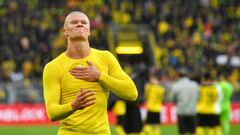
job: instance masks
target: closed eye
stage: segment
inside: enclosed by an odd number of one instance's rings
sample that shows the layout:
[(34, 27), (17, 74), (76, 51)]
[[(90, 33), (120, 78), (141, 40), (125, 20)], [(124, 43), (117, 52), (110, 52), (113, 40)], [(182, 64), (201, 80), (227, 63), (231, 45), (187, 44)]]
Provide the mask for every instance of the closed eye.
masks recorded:
[(74, 24), (76, 24), (80, 21), (74, 20), (73, 20), (69, 23)]
[(85, 20), (81, 20), (81, 24), (87, 24), (87, 21)]
[(74, 24), (76, 24), (80, 22), (82, 24), (86, 24), (89, 23), (85, 20), (80, 20), (82, 21), (77, 20), (73, 20), (69, 23)]

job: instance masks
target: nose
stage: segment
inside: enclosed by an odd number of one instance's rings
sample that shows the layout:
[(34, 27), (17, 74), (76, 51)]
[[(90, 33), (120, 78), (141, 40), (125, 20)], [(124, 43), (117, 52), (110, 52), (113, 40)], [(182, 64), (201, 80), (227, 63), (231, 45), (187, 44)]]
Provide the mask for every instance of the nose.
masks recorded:
[(83, 27), (83, 25), (80, 21), (77, 25), (77, 27)]

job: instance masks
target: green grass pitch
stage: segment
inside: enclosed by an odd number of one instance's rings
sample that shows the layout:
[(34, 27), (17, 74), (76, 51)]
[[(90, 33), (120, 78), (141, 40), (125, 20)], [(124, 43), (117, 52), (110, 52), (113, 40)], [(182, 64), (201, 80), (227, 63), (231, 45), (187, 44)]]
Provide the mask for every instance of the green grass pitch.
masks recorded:
[[(54, 126), (0, 126), (0, 134), (3, 135), (56, 135), (58, 127)], [(177, 135), (177, 127), (174, 125), (161, 125), (161, 135)], [(231, 135), (239, 135), (240, 131), (240, 125), (233, 125), (231, 128)], [(115, 126), (111, 126), (111, 129), (112, 135), (117, 135), (115, 132), (114, 127)]]

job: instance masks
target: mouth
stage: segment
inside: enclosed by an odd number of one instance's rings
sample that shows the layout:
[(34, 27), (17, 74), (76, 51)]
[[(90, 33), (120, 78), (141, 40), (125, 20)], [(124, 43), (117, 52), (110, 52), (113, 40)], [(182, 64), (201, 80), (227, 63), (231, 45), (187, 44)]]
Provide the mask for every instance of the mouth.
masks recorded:
[(81, 28), (76, 28), (75, 30), (78, 32), (85, 32), (85, 30), (82, 26)]

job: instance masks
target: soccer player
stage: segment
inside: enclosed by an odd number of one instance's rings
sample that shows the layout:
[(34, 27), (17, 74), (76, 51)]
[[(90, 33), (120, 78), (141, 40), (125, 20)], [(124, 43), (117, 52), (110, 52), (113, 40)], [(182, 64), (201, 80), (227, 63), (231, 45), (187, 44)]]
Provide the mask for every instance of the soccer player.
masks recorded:
[(123, 128), (124, 126), (125, 116), (124, 116), (126, 113), (126, 105), (125, 101), (118, 99), (115, 103), (112, 110), (113, 110), (113, 111), (117, 118), (117, 123), (115, 127), (115, 129), (118, 135), (126, 135), (126, 134)]
[(63, 32), (67, 39), (67, 50), (50, 62), (45, 66), (43, 76), (44, 96), (46, 108), (48, 116), (51, 120), (60, 120), (60, 127), (58, 131), (58, 135), (110, 135), (110, 130), (107, 113), (107, 102), (109, 91), (124, 99), (133, 101), (136, 100), (138, 93), (135, 85), (131, 78), (123, 71), (115, 57), (108, 51), (101, 51), (90, 47), (88, 39), (90, 35), (90, 23), (88, 18), (83, 12), (74, 11), (67, 15), (64, 25)]
[(223, 135), (230, 135), (230, 122), (231, 106), (231, 98), (233, 91), (233, 86), (228, 80), (229, 75), (226, 73), (224, 72), (220, 74), (219, 78), (220, 80), (219, 79), (219, 84), (222, 89), (223, 97), (223, 99), (221, 103), (221, 107), (222, 111), (220, 115), (220, 118), (222, 130)]
[(189, 133), (192, 135), (195, 135), (196, 131), (197, 123), (196, 110), (196, 106), (198, 99), (199, 86), (196, 82), (189, 79), (188, 74), (188, 70), (184, 68), (180, 68), (176, 70), (175, 74), (175, 78), (176, 80), (172, 85), (173, 99), (176, 104), (177, 109), (178, 127), (178, 131), (180, 135), (186, 134)]
[(199, 100), (197, 104), (198, 125), (197, 130), (197, 135), (203, 135), (204, 133), (204, 129), (207, 129), (209, 135), (221, 135), (220, 120), (221, 107), (222, 93), (221, 87), (214, 82), (215, 80), (211, 77), (210, 73), (205, 73), (203, 77), (203, 80), (199, 90)]
[(161, 108), (162, 110), (162, 103), (164, 95), (165, 89), (159, 82), (158, 77), (156, 74), (152, 74), (154, 75), (150, 75), (149, 81), (150, 82), (146, 84), (145, 89), (145, 93), (144, 93), (146, 101), (147, 115), (146, 124), (144, 128), (144, 132), (149, 135), (160, 135), (160, 126), (159, 126), (161, 121), (160, 114)]

